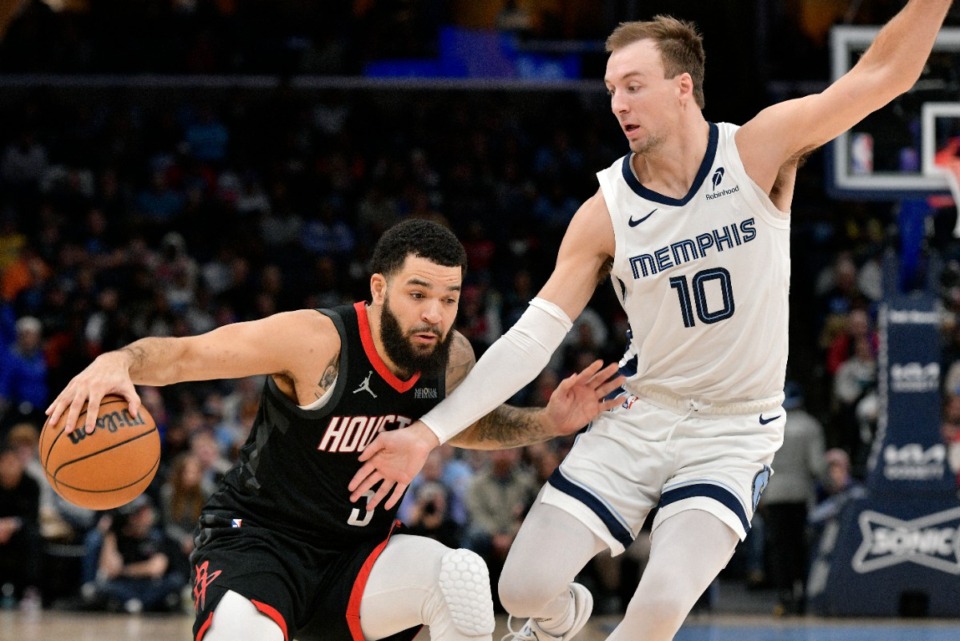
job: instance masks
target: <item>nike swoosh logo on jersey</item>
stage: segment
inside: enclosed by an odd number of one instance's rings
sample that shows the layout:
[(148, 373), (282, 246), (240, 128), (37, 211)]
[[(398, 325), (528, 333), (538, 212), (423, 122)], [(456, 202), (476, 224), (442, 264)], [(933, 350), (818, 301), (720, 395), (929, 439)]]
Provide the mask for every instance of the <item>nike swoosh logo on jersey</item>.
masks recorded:
[(778, 419), (782, 415), (777, 415), (773, 417), (768, 418), (764, 418), (762, 414), (761, 414), (759, 418), (759, 423), (762, 425), (766, 425)]
[(637, 220), (633, 219), (632, 214), (629, 219), (628, 223), (630, 227), (635, 227), (642, 223), (655, 213), (659, 209), (657, 207), (645, 216)]

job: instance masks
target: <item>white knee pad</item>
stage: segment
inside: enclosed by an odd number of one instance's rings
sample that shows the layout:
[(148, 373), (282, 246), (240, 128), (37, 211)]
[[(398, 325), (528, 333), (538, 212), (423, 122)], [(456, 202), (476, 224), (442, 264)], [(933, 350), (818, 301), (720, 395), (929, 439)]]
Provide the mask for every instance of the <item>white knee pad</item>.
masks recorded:
[(439, 577), (439, 586), (455, 628), (462, 634), (471, 636), (490, 635), (494, 631), (495, 623), (488, 568), (480, 556), (473, 552), (465, 549), (447, 551), (442, 558)]

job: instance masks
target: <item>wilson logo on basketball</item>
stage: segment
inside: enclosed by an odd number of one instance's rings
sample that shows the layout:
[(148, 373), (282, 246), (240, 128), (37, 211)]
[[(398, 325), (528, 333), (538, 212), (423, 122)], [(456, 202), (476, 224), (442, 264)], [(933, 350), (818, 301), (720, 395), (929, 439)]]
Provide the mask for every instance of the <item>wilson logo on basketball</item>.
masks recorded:
[[(99, 430), (104, 430), (113, 433), (124, 427), (132, 427), (145, 425), (145, 421), (142, 415), (133, 416), (128, 410), (123, 410), (105, 414), (97, 419), (95, 429), (91, 436)], [(79, 443), (89, 435), (86, 432), (82, 427), (68, 434), (68, 438), (75, 444)]]

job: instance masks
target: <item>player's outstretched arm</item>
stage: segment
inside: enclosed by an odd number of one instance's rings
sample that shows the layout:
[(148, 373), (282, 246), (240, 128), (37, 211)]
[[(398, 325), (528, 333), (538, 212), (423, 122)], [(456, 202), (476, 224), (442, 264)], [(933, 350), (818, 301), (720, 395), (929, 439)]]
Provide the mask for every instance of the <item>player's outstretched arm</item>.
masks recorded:
[[(598, 359), (579, 372), (564, 379), (552, 393), (547, 406), (543, 408), (521, 408), (505, 405), (498, 407), (449, 441), (456, 446), (473, 449), (498, 449), (522, 446), (573, 433), (594, 419), (597, 415), (618, 405), (620, 400), (605, 398), (623, 383), (624, 377), (618, 374), (618, 363), (605, 366)], [(373, 498), (366, 501), (367, 509), (373, 509), (390, 494), (386, 507), (391, 508), (399, 501), (407, 487), (422, 467), (429, 453), (440, 441), (422, 421), (417, 421), (408, 428), (381, 433), (359, 456), (363, 464), (349, 484), (352, 502), (357, 500), (380, 482)]]
[(617, 406), (621, 401), (617, 399), (606, 399), (608, 395), (622, 385), (625, 378), (618, 373), (618, 363), (612, 363), (604, 367), (602, 361), (596, 360), (583, 370), (564, 379), (553, 392), (545, 408), (521, 408), (508, 405), (502, 405), (453, 438), (448, 442), (458, 447), (469, 449), (498, 449), (520, 447), (574, 433), (589, 423), (602, 412)]
[[(78, 416), (86, 403), (96, 407), (106, 394), (118, 394), (127, 399), (131, 413), (136, 414), (141, 404), (134, 385), (162, 386), (185, 381), (225, 379), (279, 373), (295, 378), (294, 372), (303, 371), (309, 361), (327, 362), (319, 351), (329, 348), (334, 354), (339, 348), (336, 331), (328, 318), (312, 310), (298, 310), (274, 315), (260, 320), (227, 325), (198, 336), (176, 338), (152, 337), (141, 339), (120, 349), (102, 354), (71, 380), (46, 409), (47, 420), (55, 422), (66, 412), (65, 432), (70, 433), (75, 429)], [(89, 433), (95, 429), (96, 412), (86, 414), (85, 430)], [(309, 346), (303, 343), (302, 336), (318, 336), (322, 338)]]
[(603, 196), (599, 192), (583, 204), (573, 218), (564, 236), (553, 273), (518, 322), (490, 347), (458, 388), (446, 399), (417, 422), (402, 431), (404, 436), (390, 436), (392, 443), (381, 442), (389, 433), (381, 433), (360, 456), (364, 463), (349, 485), (353, 500), (383, 480), (369, 508), (376, 506), (396, 482), (399, 489), (391, 497), (390, 506), (396, 502), (406, 486), (419, 471), (430, 450), (438, 444), (450, 440), (498, 407), (539, 374), (572, 325), (572, 321), (585, 307), (600, 281), (606, 278), (615, 243), (612, 225)]
[(875, 40), (854, 67), (821, 93), (779, 103), (764, 110), (741, 128), (737, 135), (737, 145), (747, 171), (757, 184), (770, 192), (781, 167), (793, 158), (800, 157), (835, 138), (912, 87), (920, 76), (953, 0), (910, 0), (904, 8), (880, 30)]

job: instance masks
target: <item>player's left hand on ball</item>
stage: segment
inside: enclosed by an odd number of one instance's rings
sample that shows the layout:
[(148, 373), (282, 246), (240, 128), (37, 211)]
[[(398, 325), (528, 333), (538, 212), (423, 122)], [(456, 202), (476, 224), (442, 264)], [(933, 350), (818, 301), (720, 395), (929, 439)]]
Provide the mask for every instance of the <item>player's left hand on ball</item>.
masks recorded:
[(608, 395), (623, 384), (625, 377), (618, 374), (618, 363), (612, 363), (602, 368), (602, 360), (596, 360), (581, 371), (565, 378), (553, 392), (546, 408), (546, 415), (552, 426), (551, 433), (556, 436), (567, 435), (575, 432), (587, 424), (602, 412), (614, 408), (622, 402), (619, 398), (605, 399)]

